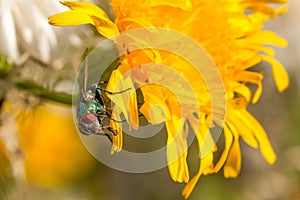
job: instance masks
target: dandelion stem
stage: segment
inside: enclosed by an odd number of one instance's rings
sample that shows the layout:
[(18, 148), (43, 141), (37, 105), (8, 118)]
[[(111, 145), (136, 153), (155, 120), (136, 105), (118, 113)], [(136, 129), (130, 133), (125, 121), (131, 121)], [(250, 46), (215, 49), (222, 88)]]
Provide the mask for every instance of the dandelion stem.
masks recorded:
[(61, 103), (65, 104), (72, 105), (72, 95), (61, 92), (52, 91), (47, 89), (32, 81), (28, 80), (23, 80), (19, 78), (16, 78), (15, 80), (15, 84), (16, 88), (31, 92), (33, 94), (38, 97), (45, 99), (50, 100)]

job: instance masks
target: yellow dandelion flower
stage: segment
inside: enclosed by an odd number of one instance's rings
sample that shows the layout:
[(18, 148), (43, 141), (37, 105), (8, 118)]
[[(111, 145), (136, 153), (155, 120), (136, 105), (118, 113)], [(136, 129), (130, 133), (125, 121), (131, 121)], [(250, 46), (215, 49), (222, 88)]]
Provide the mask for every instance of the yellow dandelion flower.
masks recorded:
[[(212, 101), (205, 80), (195, 72), (191, 65), (185, 60), (171, 53), (153, 49), (132, 51), (121, 57), (120, 65), (110, 78), (108, 88), (112, 90), (120, 78), (118, 78), (134, 68), (149, 63), (163, 64), (169, 66), (177, 71), (187, 79), (196, 93), (196, 98), (200, 107), (198, 116), (193, 115), (188, 112), (188, 106), (182, 108), (172, 91), (160, 86), (151, 84), (141, 87), (145, 102), (140, 110), (151, 124), (156, 124), (165, 122), (168, 133), (167, 152), (170, 176), (175, 181), (188, 183), (182, 193), (184, 197), (188, 198), (201, 175), (216, 173), (223, 167), (224, 176), (228, 178), (238, 176), (241, 166), (241, 155), (239, 141), (240, 137), (253, 148), (260, 148), (262, 155), (268, 163), (272, 164), (276, 161), (276, 156), (263, 128), (255, 118), (246, 110), (249, 103), (256, 103), (259, 99), (262, 92), (263, 73), (251, 71), (251, 67), (263, 61), (270, 63), (277, 88), (280, 93), (289, 86), (289, 78), (284, 68), (274, 57), (274, 51), (270, 46), (286, 47), (287, 42), (272, 32), (261, 30), (266, 20), (272, 19), (286, 11), (286, 0), (214, 0), (208, 1), (200, 0), (181, 0), (173, 1), (167, 0), (155, 1), (133, 0), (129, 1), (119, 0), (112, 0), (111, 4), (115, 15), (114, 21), (110, 20), (101, 9), (90, 3), (82, 2), (62, 2), (72, 10), (49, 17), (50, 24), (62, 26), (89, 23), (95, 25), (99, 33), (108, 38), (112, 35), (143, 27), (160, 27), (178, 31), (192, 38), (206, 50), (216, 65), (222, 77), (226, 93), (226, 111), (223, 137), (225, 142), (225, 146), (218, 161), (214, 161), (214, 152), (219, 150), (216, 145), (205, 155), (199, 157), (200, 167), (198, 172), (190, 181), (186, 159), (187, 155), (187, 139), (188, 129), (187, 122), (189, 122), (198, 142), (199, 153), (203, 153), (205, 146), (204, 137), (213, 138), (210, 132), (212, 116)], [(136, 102), (134, 97), (123, 97), (124, 98), (132, 98), (129, 105), (122, 105), (122, 100), (114, 100), (121, 110), (133, 127), (138, 123)], [(136, 72), (131, 84), (155, 81), (161, 78), (157, 73), (153, 76), (146, 73)], [(247, 84), (255, 84), (257, 88), (253, 95)], [(169, 84), (176, 85), (176, 79), (167, 76)], [(115, 41), (121, 52), (123, 44)], [(118, 141), (114, 145), (120, 146), (121, 142), (120, 135)], [(279, 4), (277, 8), (272, 7), (270, 3)], [(161, 106), (152, 109), (156, 104)], [(178, 93), (186, 91), (182, 89)], [(190, 94), (183, 94), (184, 97)]]

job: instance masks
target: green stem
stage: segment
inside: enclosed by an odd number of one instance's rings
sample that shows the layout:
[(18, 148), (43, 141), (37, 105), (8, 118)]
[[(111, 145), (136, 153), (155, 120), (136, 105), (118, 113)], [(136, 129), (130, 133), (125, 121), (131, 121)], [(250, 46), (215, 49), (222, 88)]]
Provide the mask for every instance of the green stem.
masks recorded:
[(18, 89), (22, 89), (23, 90), (28, 91), (41, 98), (58, 102), (65, 104), (72, 105), (72, 95), (61, 92), (57, 92), (48, 90), (36, 83), (28, 80), (23, 80), (19, 78), (16, 78), (15, 81), (15, 85)]

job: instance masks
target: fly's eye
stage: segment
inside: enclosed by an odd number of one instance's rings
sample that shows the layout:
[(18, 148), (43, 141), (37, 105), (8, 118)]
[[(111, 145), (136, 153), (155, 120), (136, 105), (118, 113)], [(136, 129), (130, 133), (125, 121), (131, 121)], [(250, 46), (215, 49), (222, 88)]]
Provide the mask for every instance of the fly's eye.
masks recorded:
[(93, 84), (90, 88), (90, 90), (93, 91), (91, 92), (95, 94), (97, 89), (97, 84)]

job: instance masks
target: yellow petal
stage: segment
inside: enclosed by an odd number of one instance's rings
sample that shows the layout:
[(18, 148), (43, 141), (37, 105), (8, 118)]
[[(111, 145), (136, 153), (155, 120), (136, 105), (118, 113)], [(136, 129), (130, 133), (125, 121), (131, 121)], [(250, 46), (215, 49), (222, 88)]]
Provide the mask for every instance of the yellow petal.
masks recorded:
[(237, 73), (235, 77), (236, 81), (241, 81), (247, 83), (252, 83), (257, 85), (257, 89), (253, 97), (252, 102), (252, 103), (256, 103), (261, 95), (262, 91), (262, 84), (261, 82), (263, 78), (263, 75), (261, 73), (249, 71), (243, 71), (239, 73)]
[(252, 96), (251, 91), (245, 84), (239, 84), (238, 86), (234, 88), (234, 91), (239, 94), (245, 98), (247, 103), (250, 102)]
[(257, 83), (257, 87), (258, 86), (256, 91), (253, 97), (252, 102), (254, 104), (258, 101), (262, 93), (262, 84), (261, 83)]
[(159, 124), (163, 123), (166, 119), (166, 116), (164, 110), (161, 106), (157, 105), (152, 105), (147, 102), (145, 102), (140, 109), (140, 112), (144, 115), (148, 122), (152, 124), (153, 125)]
[[(200, 122), (199, 126), (195, 126), (195, 118), (188, 118), (194, 122), (191, 123), (192, 129), (196, 132), (196, 136), (198, 144), (200, 163), (198, 172), (197, 173), (188, 183), (183, 190), (182, 194), (186, 200), (190, 195), (195, 186), (199, 179), (202, 174), (206, 175), (209, 174), (214, 173), (213, 160), (213, 148), (208, 148), (207, 144), (212, 145), (211, 143), (207, 142), (206, 137), (211, 138), (211, 134), (208, 127), (205, 122), (206, 121), (205, 116), (205, 114), (200, 114)], [(209, 153), (208, 149), (210, 149)]]
[(115, 109), (114, 107), (114, 112), (112, 114), (112, 120), (110, 122), (110, 126), (114, 131), (115, 129), (117, 133), (116, 135), (112, 134), (111, 133), (112, 141), (112, 145), (111, 154), (115, 153), (113, 152), (118, 152), (122, 150), (123, 142), (122, 125), (123, 124), (118, 122), (121, 121), (120, 115), (121, 111), (117, 106)]
[(144, 102), (145, 102), (140, 109), (141, 113), (145, 116), (149, 123), (154, 124), (159, 124), (167, 120), (171, 120), (171, 117), (169, 109), (165, 102), (165, 98), (163, 95), (163, 88), (154, 86), (155, 85), (146, 85), (142, 87), (141, 88), (142, 92), (144, 95)]
[(154, 27), (154, 25), (149, 21), (145, 19), (141, 18), (127, 18), (123, 19), (119, 21), (119, 25), (120, 27), (126, 27), (126, 29), (124, 30), (124, 28), (121, 30), (123, 31), (127, 30), (129, 29), (133, 29), (139, 27)]
[(94, 26), (93, 20), (87, 15), (85, 14), (87, 13), (81, 10), (74, 10), (72, 11), (68, 11), (53, 15), (48, 18), (49, 22), (49, 24), (56, 26), (75, 26), (83, 24), (93, 24)]
[(122, 92), (115, 94), (111, 95), (107, 94), (108, 96), (115, 105), (115, 106), (119, 107), (122, 112), (123, 113), (126, 120), (129, 124), (131, 128), (136, 129), (138, 128), (139, 122), (138, 112), (137, 105), (137, 100), (136, 95), (135, 88), (130, 78), (131, 77), (123, 77), (119, 70), (114, 70), (112, 73), (106, 88), (108, 91), (115, 92)]
[(264, 60), (268, 62), (272, 65), (273, 77), (276, 84), (277, 88), (279, 92), (282, 92), (288, 87), (289, 83), (289, 77), (286, 71), (282, 65), (276, 60), (272, 57), (265, 56), (261, 56), (263, 60)]
[[(253, 54), (250, 58), (243, 62), (242, 65), (243, 69), (247, 69), (254, 66), (259, 63), (261, 62), (261, 57), (259, 55), (248, 52), (247, 51), (246, 55), (248, 54), (252, 55), (250, 54)], [(240, 55), (244, 57), (245, 56), (244, 54)]]
[[(266, 2), (273, 3), (276, 1), (271, 1), (265, 0), (262, 2), (252, 1), (244, 2), (244, 4), (245, 8), (255, 10), (253, 11), (257, 11), (256, 12), (250, 15), (258, 15), (264, 18), (261, 18), (265, 20), (271, 18), (275, 18), (278, 14), (282, 14), (282, 13), (286, 12), (287, 8), (286, 4), (277, 9), (272, 8), (272, 7), (267, 5)], [(284, 3), (282, 2), (275, 2), (278, 3)]]
[(213, 154), (212, 152), (210, 153), (200, 160), (200, 165), (199, 169), (197, 173), (187, 184), (184, 188), (182, 192), (182, 194), (186, 200), (189, 197), (195, 186), (199, 179), (202, 174), (208, 174), (204, 172), (208, 170), (206, 169), (210, 169), (212, 168), (213, 158)]
[(178, 119), (177, 117), (173, 117), (172, 120), (167, 120), (166, 122), (166, 126), (168, 134), (167, 147), (167, 157), (169, 172), (171, 177), (174, 181), (181, 182), (188, 182), (189, 179), (189, 175), (188, 168), (186, 160), (187, 156), (187, 142), (186, 138), (183, 137), (183, 128), (185, 120), (183, 119)]
[(224, 128), (223, 135), (224, 133), (225, 146), (221, 156), (218, 161), (214, 168), (214, 172), (217, 173), (221, 168), (224, 164), (228, 156), (229, 151), (232, 145), (233, 140), (233, 136), (229, 129), (227, 125), (225, 125)]
[(233, 126), (231, 126), (227, 123), (226, 125), (228, 129), (226, 129), (226, 131), (230, 131), (232, 133), (233, 137), (233, 142), (227, 157), (226, 162), (224, 166), (224, 177), (229, 178), (233, 178), (237, 177), (240, 171), (241, 165), (241, 155), (239, 141), (239, 137), (236, 128)]
[(200, 171), (198, 171), (198, 172), (187, 184), (184, 188), (182, 192), (182, 194), (184, 197), (184, 199), (188, 199), (195, 186), (199, 179), (201, 175)]
[(168, 6), (181, 9), (186, 11), (190, 11), (192, 7), (192, 3), (191, 0), (163, 0), (159, 1), (146, 1), (145, 6), (149, 7), (164, 6)]
[(87, 2), (60, 2), (64, 5), (70, 8), (71, 10), (69, 11), (54, 15), (53, 15), (48, 18), (51, 25), (62, 26), (71, 26), (83, 24), (90, 24), (95, 25), (99, 33), (103, 35), (105, 37), (109, 38), (119, 33), (117, 26), (111, 21), (104, 11), (95, 5), (91, 3)]
[(287, 45), (287, 41), (284, 39), (280, 37), (271, 31), (264, 31), (262, 32), (258, 32), (252, 35), (247, 36), (247, 41), (254, 44), (263, 44), (274, 45), (282, 47), (286, 47)]
[(269, 164), (273, 164), (276, 160), (276, 156), (272, 147), (270, 143), (267, 135), (265, 131), (261, 125), (259, 123), (250, 113), (245, 110), (242, 110), (240, 111), (246, 120), (245, 121), (246, 123), (247, 121), (248, 127), (251, 127), (256, 138), (259, 143), (261, 153), (265, 159)]
[(249, 124), (247, 124), (247, 118), (244, 117), (241, 113), (240, 109), (228, 109), (227, 112), (228, 116), (227, 120), (231, 127), (234, 126), (238, 133), (245, 142), (250, 146), (254, 148), (257, 148), (259, 144), (258, 143), (257, 139), (255, 138), (254, 131), (252, 127), (249, 127)]
[[(282, 6), (276, 10), (276, 14), (281, 14), (285, 13), (288, 9), (288, 6), (286, 5), (284, 5)], [(288, 1), (286, 0), (284, 3), (285, 3)]]
[(108, 19), (105, 20), (96, 16), (91, 16), (91, 17), (94, 22), (94, 24), (98, 32), (102, 35), (107, 38), (110, 38), (114, 36), (119, 33), (119, 31), (116, 25)]
[(250, 48), (257, 52), (271, 56), (275, 56), (275, 52), (271, 47), (260, 45), (248, 45), (248, 48)]

